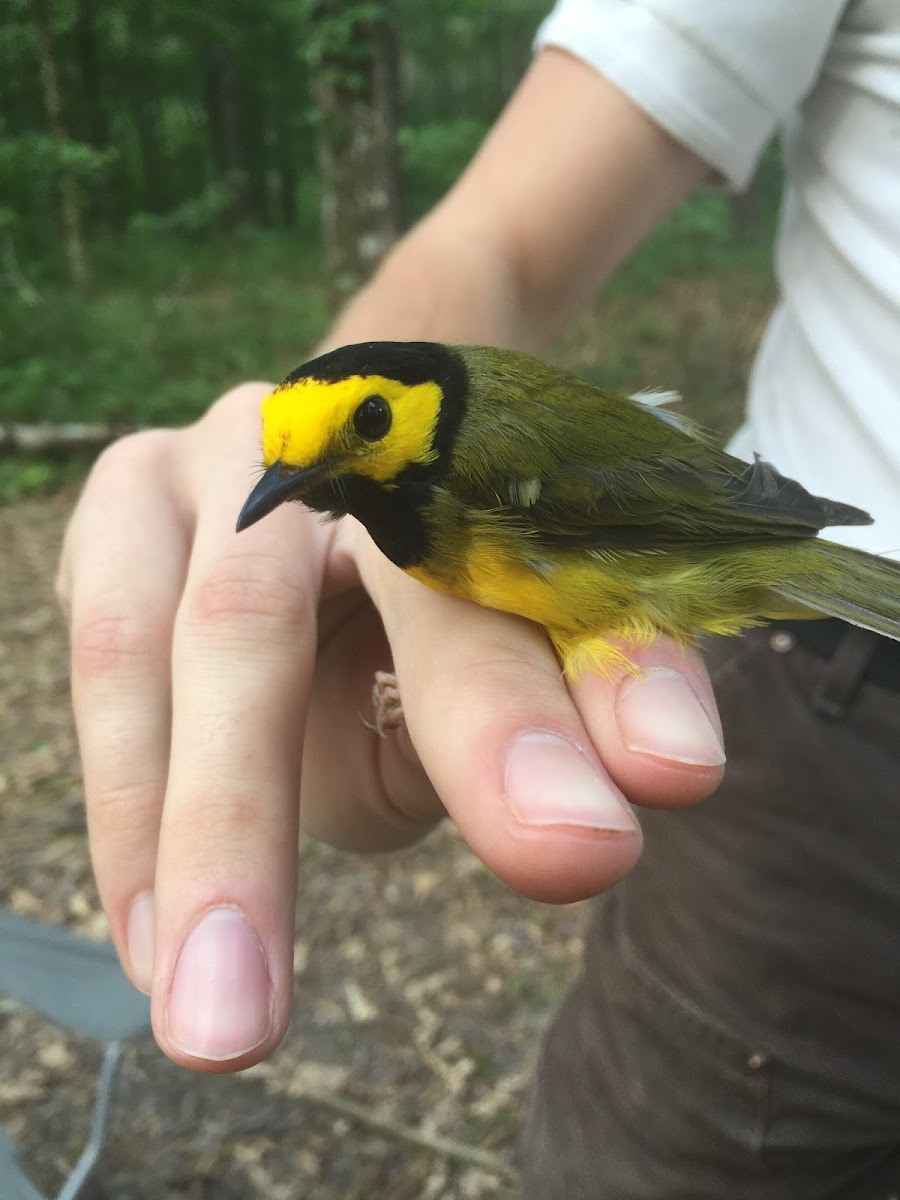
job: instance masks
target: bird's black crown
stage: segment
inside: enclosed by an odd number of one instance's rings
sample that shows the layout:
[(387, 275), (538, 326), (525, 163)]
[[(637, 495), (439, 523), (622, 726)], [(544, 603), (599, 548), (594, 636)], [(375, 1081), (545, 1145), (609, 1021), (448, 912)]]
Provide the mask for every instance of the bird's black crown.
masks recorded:
[(381, 375), (409, 386), (432, 381), (438, 383), (444, 393), (454, 396), (465, 394), (466, 370), (462, 358), (451, 348), (435, 342), (370, 341), (340, 347), (299, 366), (286, 377), (284, 385), (308, 378), (323, 382), (334, 382), (353, 375)]

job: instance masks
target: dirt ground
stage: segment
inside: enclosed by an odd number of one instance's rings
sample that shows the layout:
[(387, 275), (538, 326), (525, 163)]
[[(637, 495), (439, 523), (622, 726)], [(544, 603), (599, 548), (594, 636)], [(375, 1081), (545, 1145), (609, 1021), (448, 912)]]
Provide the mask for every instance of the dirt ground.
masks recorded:
[[(126, 1049), (108, 1143), (98, 1171), (96, 1196), (114, 1200), (294, 1200), (483, 1200), (515, 1197), (515, 1153), (535, 1056), (547, 1020), (576, 970), (586, 907), (552, 908), (519, 899), (488, 874), (447, 824), (415, 850), (372, 860), (348, 857), (313, 843), (302, 849), (296, 944), (296, 998), (292, 1025), (282, 1046), (268, 1062), (237, 1076), (199, 1076), (172, 1065), (149, 1040)], [(52, 582), (62, 530), (75, 493), (35, 498), (0, 511), (0, 908), (103, 938), (106, 932), (90, 869), (75, 740), (69, 708), (66, 632), (54, 601)], [(37, 1184), (54, 1195), (83, 1145), (99, 1048), (69, 1035), (0, 997), (0, 1117)], [(414, 1140), (421, 1133), (447, 1138), (459, 1146), (427, 1149)], [(468, 1147), (497, 1156), (493, 1167), (473, 1165), (464, 1156)]]

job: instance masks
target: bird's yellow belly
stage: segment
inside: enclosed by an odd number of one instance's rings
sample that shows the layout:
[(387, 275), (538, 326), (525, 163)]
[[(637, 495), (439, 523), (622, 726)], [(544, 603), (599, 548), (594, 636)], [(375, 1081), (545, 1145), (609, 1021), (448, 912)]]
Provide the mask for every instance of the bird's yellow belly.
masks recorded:
[[(691, 558), (664, 554), (599, 556), (583, 551), (536, 553), (529, 559), (526, 547), (516, 544), (508, 546), (494, 537), (489, 545), (470, 542), (462, 562), (458, 558), (451, 570), (436, 571), (422, 564), (409, 573), (433, 588), (530, 619), (545, 627), (558, 651), (567, 675), (575, 676), (587, 668), (607, 674), (632, 667), (620, 648), (646, 644), (663, 632), (688, 643), (703, 631), (731, 635), (756, 622), (757, 615), (765, 612), (761, 591), (754, 585), (760, 574), (749, 561), (699, 554)], [(435, 560), (445, 565), (448, 556), (438, 555)]]
[(494, 545), (482, 548), (471, 547), (451, 579), (442, 572), (440, 577), (422, 565), (408, 572), (427, 585), (488, 607), (520, 615), (545, 627), (558, 650), (567, 674), (576, 674), (587, 667), (607, 672), (626, 663), (624, 656), (610, 641), (634, 645), (650, 641), (668, 624), (650, 612), (629, 578), (604, 570), (601, 563), (583, 552), (553, 555), (551, 559), (521, 560), (521, 556)]

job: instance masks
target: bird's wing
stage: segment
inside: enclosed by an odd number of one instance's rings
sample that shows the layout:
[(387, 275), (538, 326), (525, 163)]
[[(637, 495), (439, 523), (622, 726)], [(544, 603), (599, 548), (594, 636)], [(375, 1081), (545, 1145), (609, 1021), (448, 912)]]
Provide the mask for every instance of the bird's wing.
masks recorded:
[(809, 537), (828, 525), (869, 523), (866, 512), (817, 497), (759, 457), (749, 464), (716, 449), (711, 435), (645, 394), (630, 398), (609, 393), (533, 360), (504, 354), (470, 399), (473, 418), (462, 425), (450, 488), (463, 503), (513, 521), (540, 545), (641, 550), (677, 543), (743, 542), (773, 537)]
[(519, 515), (539, 544), (556, 547), (636, 550), (673, 543), (751, 541), (766, 537), (811, 537), (828, 524), (868, 524), (871, 518), (860, 510), (816, 497), (758, 457), (750, 465), (713, 450), (706, 449), (694, 458), (658, 458), (614, 468), (560, 463), (551, 478), (512, 480), (507, 490), (510, 515)]

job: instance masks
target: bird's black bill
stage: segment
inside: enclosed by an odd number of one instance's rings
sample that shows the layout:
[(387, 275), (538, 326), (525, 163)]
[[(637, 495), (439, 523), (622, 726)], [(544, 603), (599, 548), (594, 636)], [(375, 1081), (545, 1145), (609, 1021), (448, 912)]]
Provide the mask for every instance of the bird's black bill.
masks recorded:
[(319, 463), (304, 469), (291, 468), (277, 459), (268, 469), (252, 490), (239, 515), (235, 529), (240, 532), (256, 523), (286, 501), (293, 499), (302, 499), (305, 494), (328, 474), (332, 464), (327, 462)]

